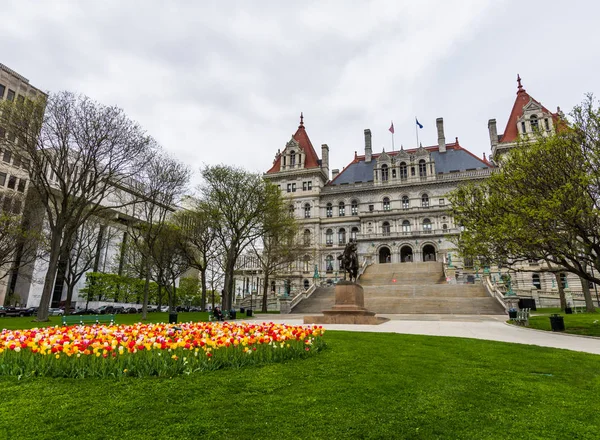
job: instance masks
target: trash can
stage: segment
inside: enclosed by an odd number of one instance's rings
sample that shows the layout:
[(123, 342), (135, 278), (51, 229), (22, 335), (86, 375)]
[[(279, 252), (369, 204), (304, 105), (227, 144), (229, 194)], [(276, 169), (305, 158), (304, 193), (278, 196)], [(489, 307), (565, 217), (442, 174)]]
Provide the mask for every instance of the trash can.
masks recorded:
[(246, 309), (246, 316), (248, 317), (252, 317), (252, 311), (253, 313), (252, 309)]
[(572, 308), (570, 307), (566, 307), (565, 310), (565, 314), (572, 314), (573, 312), (572, 313)]
[(550, 316), (550, 319), (552, 331), (564, 331), (565, 329), (564, 320), (562, 316), (558, 314), (554, 314)]
[(241, 314), (245, 313), (245, 308), (244, 307), (240, 307), (240, 312)]
[(517, 317), (517, 310), (509, 310), (508, 313), (510, 319), (516, 319)]
[(230, 309), (230, 319), (235, 320), (236, 318), (236, 310), (232, 309), (231, 311)]
[(169, 313), (169, 322), (170, 324), (177, 323), (178, 321), (178, 313)]

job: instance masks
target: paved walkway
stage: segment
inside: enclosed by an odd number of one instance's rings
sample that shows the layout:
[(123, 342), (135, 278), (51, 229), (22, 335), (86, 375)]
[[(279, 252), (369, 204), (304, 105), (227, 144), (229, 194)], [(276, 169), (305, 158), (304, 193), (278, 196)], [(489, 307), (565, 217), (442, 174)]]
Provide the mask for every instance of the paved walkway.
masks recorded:
[[(600, 354), (600, 338), (585, 337), (560, 333), (541, 331), (506, 324), (507, 317), (502, 315), (383, 315), (377, 315), (389, 318), (389, 321), (380, 325), (348, 325), (332, 324), (324, 325), (325, 329), (370, 332), (383, 332), (407, 334), (460, 337), (551, 347), (596, 354)], [(253, 321), (270, 321), (295, 325), (303, 325), (303, 315), (262, 315), (258, 314)]]

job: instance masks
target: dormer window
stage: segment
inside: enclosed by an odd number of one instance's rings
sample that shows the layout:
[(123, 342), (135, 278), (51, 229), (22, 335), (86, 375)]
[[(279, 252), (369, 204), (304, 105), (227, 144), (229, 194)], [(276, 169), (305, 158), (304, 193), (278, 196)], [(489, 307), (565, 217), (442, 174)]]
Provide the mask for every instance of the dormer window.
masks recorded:
[(426, 168), (426, 161), (423, 159), (422, 158), (419, 162), (419, 176), (422, 177), (426, 177), (427, 173)]
[(383, 181), (387, 181), (388, 179), (388, 167), (385, 163), (381, 168), (381, 180)]
[(290, 153), (290, 166), (293, 167), (296, 165), (296, 158), (295, 151), (292, 150)]
[(399, 169), (400, 171), (400, 179), (404, 180), (407, 179), (407, 166), (405, 162), (402, 162), (400, 165)]
[(533, 132), (539, 131), (538, 130), (538, 119), (536, 115), (531, 115), (530, 118), (530, 123), (532, 131)]

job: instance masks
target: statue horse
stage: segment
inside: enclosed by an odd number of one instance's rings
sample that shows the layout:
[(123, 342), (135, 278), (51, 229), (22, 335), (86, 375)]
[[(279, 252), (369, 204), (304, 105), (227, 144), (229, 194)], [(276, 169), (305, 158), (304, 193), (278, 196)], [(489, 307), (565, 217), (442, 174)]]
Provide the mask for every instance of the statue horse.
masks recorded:
[(350, 282), (357, 282), (358, 268), (357, 245), (352, 239), (346, 246), (343, 254), (337, 257), (340, 262), (340, 269), (344, 271), (344, 280), (346, 280), (346, 273), (348, 273), (350, 278)]

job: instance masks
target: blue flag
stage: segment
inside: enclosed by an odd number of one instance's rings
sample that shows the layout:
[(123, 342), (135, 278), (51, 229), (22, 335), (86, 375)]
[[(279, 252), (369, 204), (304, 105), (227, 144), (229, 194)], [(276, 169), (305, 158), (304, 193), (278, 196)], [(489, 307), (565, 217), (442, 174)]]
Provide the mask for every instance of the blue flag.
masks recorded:
[(419, 122), (417, 118), (415, 118), (416, 124), (421, 130), (423, 127), (424, 126), (420, 123)]

